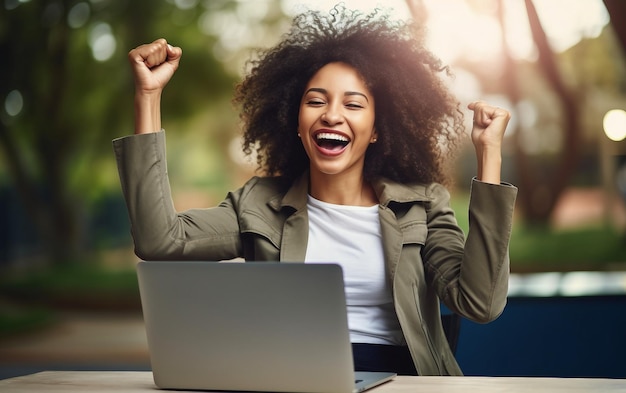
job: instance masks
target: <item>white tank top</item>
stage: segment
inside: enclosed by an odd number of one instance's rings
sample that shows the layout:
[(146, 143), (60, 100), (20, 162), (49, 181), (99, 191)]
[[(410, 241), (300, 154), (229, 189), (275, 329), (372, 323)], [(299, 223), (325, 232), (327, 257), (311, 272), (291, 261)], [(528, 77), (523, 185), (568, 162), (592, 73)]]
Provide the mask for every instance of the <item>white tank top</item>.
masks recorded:
[(327, 203), (308, 196), (309, 236), (305, 262), (326, 263), (337, 263), (343, 267), (350, 334), (352, 343), (363, 343), (403, 345), (404, 340), (394, 308), (390, 284), (386, 278), (378, 209), (378, 205), (369, 207), (338, 205)]

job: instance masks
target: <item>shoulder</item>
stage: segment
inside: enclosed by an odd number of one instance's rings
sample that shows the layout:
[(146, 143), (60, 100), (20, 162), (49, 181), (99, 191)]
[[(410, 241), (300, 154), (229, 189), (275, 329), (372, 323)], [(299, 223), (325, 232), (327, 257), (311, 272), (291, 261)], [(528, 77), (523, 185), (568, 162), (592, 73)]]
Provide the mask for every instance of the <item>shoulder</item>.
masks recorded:
[(267, 177), (255, 176), (250, 179), (237, 191), (240, 199), (250, 201), (250, 200), (263, 201), (267, 202), (269, 200), (276, 198), (282, 198), (289, 189), (289, 184), (281, 177)]
[(290, 185), (282, 176), (274, 177), (254, 176), (245, 183), (242, 188), (249, 191), (275, 193), (283, 193), (287, 191)]
[[(306, 197), (302, 198), (300, 194), (306, 195), (306, 190), (300, 191), (298, 187), (288, 180), (282, 177), (252, 177), (243, 186), (236, 190), (229, 193), (228, 198), (230, 202), (240, 214), (246, 211), (251, 212), (257, 212), (269, 210), (275, 213), (282, 210), (285, 206), (291, 206), (293, 210), (298, 210), (302, 204), (306, 204)], [(287, 203), (293, 199), (295, 203)], [(299, 192), (294, 193), (294, 189)]]
[(446, 195), (447, 191), (445, 187), (438, 183), (401, 183), (385, 178), (378, 178), (372, 183), (381, 204), (386, 205), (392, 203), (403, 203), (426, 202), (430, 202), (441, 197), (442, 195)]

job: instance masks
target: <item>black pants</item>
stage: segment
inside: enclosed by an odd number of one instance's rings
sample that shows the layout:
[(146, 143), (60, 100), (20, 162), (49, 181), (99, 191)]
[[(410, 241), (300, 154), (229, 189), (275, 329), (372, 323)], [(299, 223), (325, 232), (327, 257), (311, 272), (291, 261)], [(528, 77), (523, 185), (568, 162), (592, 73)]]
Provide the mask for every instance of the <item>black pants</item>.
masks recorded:
[(394, 372), (400, 375), (418, 375), (409, 351), (408, 346), (397, 346), (377, 344), (357, 343), (353, 343), (352, 348), (354, 361), (355, 371), (371, 371)]

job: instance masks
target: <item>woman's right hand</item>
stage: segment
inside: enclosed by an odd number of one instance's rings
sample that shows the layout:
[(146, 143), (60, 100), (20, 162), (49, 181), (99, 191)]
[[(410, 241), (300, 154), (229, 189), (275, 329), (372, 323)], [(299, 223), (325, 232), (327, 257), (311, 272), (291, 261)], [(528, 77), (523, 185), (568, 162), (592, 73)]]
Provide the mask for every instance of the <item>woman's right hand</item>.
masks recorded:
[(182, 49), (168, 44), (166, 40), (161, 38), (149, 44), (142, 45), (130, 51), (128, 57), (132, 67), (135, 83), (135, 134), (142, 134), (156, 132), (161, 130), (161, 122), (160, 101), (162, 91), (171, 78), (178, 67), (182, 53)]
[(161, 38), (151, 43), (142, 45), (130, 51), (128, 56), (133, 72), (135, 83), (136, 94), (159, 94), (167, 84), (178, 67), (182, 53), (182, 48), (170, 46), (165, 39)]

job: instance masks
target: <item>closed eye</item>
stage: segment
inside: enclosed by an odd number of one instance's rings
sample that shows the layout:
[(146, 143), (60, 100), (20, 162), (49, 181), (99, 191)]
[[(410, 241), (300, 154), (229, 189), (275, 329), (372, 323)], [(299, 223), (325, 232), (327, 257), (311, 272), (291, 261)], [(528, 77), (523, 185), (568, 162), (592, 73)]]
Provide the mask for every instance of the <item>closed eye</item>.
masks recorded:
[(321, 106), (325, 104), (325, 102), (319, 99), (313, 99), (306, 101), (306, 104), (312, 106)]

